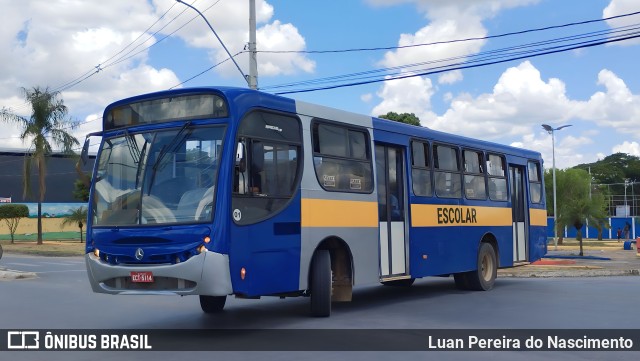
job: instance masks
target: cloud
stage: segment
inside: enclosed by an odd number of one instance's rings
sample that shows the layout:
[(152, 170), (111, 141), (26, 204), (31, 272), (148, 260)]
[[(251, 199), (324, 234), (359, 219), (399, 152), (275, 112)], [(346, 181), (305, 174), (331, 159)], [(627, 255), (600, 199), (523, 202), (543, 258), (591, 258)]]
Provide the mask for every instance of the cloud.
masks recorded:
[(461, 94), (451, 100), (450, 108), (443, 114), (433, 119), (427, 125), (435, 129), (480, 138), (493, 139), (507, 135), (520, 136), (530, 133), (531, 126), (538, 126), (543, 123), (555, 124), (566, 120), (572, 112), (573, 102), (567, 98), (564, 83), (558, 79), (552, 78), (545, 82), (541, 77), (540, 73), (528, 60), (516, 66), (509, 68), (502, 74), (495, 86), (492, 93), (481, 94), (476, 97), (466, 94)]
[[(299, 34), (297, 29), (291, 24), (284, 24), (276, 20), (272, 24), (268, 24), (261, 28), (257, 33), (257, 42), (259, 45), (259, 50), (265, 51), (290, 50), (298, 51), (304, 50), (306, 46), (304, 38)], [(285, 54), (261, 53), (258, 56), (258, 71), (261, 76), (289, 75), (301, 71), (309, 73), (314, 73), (316, 63), (302, 54), (290, 53)]]
[[(635, 0), (611, 0), (608, 6), (603, 11), (603, 18), (606, 18), (614, 16), (621, 15), (638, 11), (638, 2)], [(634, 25), (638, 22), (637, 21), (635, 16), (631, 16), (625, 17), (607, 20), (607, 24), (612, 28)], [(637, 38), (613, 43), (615, 45), (619, 45), (626, 46), (635, 45), (640, 43), (640, 39)]]
[[(263, 0), (256, 0), (256, 21), (258, 25), (256, 33), (258, 51), (270, 51), (285, 50), (293, 52), (281, 53), (258, 53), (258, 72), (260, 77), (267, 76), (288, 75), (301, 72), (312, 73), (315, 69), (315, 62), (303, 55), (295, 52), (306, 49), (306, 43), (304, 38), (293, 24), (271, 19), (274, 15), (274, 7)], [(249, 41), (248, 21), (249, 7), (249, 1), (220, 1), (211, 6), (200, 9), (212, 26), (229, 51), (233, 55), (243, 50)], [(228, 58), (228, 55), (209, 28), (201, 18), (197, 18), (175, 34), (192, 47), (211, 50), (210, 56), (212, 63), (218, 63)], [(228, 62), (214, 69), (217, 73), (224, 76), (237, 77), (238, 73), (233, 63)], [(245, 74), (248, 73), (249, 56), (245, 53), (236, 57), (237, 61)], [(167, 27), (163, 32), (169, 34), (185, 21), (181, 20)], [(184, 15), (185, 20), (195, 16), (193, 10), (189, 9)], [(167, 8), (173, 0), (155, 0), (159, 3), (166, 4), (163, 8)]]
[[(4, 50), (0, 56), (0, 74), (12, 74), (0, 83), (0, 103), (20, 114), (29, 113), (29, 108), (17, 94), (19, 87), (48, 86), (53, 90), (62, 89), (65, 102), (74, 113), (81, 113), (89, 109), (95, 111), (111, 101), (138, 93), (165, 89), (180, 82), (174, 73), (167, 69), (154, 69), (147, 64), (147, 50), (138, 54), (119, 51), (145, 31), (147, 26), (157, 20), (157, 16), (148, 2), (120, 0), (98, 3), (76, 2), (73, 7), (60, 0), (36, 0), (28, 2), (17, 2), (3, 10), (3, 26), (0, 30), (0, 45)], [(75, 85), (67, 91), (64, 85)], [(118, 57), (130, 57), (119, 62)], [(146, 44), (152, 44), (156, 39), (152, 39)]]
[(377, 116), (392, 111), (399, 113), (415, 113), (421, 120), (423, 126), (427, 120), (434, 117), (434, 114), (430, 112), (430, 99), (434, 92), (430, 78), (420, 77), (413, 77), (409, 78), (392, 80), (385, 82), (383, 87), (375, 94), (384, 100), (374, 107), (371, 114)]
[(576, 115), (584, 119), (596, 122), (600, 125), (614, 128), (617, 132), (636, 134), (637, 130), (640, 126), (640, 96), (632, 93), (623, 80), (610, 70), (604, 69), (599, 72), (597, 84), (604, 87), (606, 91), (599, 91), (592, 95), (588, 101), (579, 103), (581, 104), (576, 110)]
[[(577, 164), (592, 162), (598, 159), (596, 155), (585, 155), (580, 152), (583, 146), (593, 143), (592, 137), (581, 135), (577, 136), (567, 133), (563, 134), (559, 132), (555, 136), (556, 140), (555, 149), (555, 164), (557, 169), (565, 169), (576, 165)], [(522, 136), (521, 140), (509, 144), (512, 146), (534, 150), (540, 152), (545, 162), (545, 168), (550, 169), (553, 167), (553, 149), (551, 135), (543, 131), (542, 132), (532, 133)]]
[(367, 94), (362, 94), (360, 97), (361, 100), (366, 103), (370, 102), (373, 98), (373, 95), (370, 93), (365, 93)]
[[(530, 61), (525, 61), (516, 66), (506, 69), (496, 82), (492, 92), (473, 95), (466, 93), (452, 94), (448, 92), (443, 95), (443, 100), (449, 102), (449, 108), (441, 114), (435, 114), (431, 108), (431, 98), (436, 91), (430, 79), (419, 77), (386, 82), (376, 94), (382, 100), (373, 109), (372, 116), (392, 111), (415, 113), (422, 121), (422, 125), (446, 132), (507, 143), (517, 146), (540, 151), (548, 163), (552, 158), (550, 136), (540, 128), (542, 123), (557, 126), (569, 123), (576, 126), (569, 131), (556, 133), (556, 165), (560, 168), (597, 160), (601, 155), (589, 153), (588, 146), (595, 139), (609, 136), (599, 134), (601, 130), (606, 130), (607, 134), (616, 132), (631, 137), (638, 137), (637, 131), (640, 127), (640, 95), (633, 94), (623, 81), (612, 72), (605, 69), (599, 72), (597, 83), (606, 90), (596, 92), (586, 100), (569, 99), (564, 82), (558, 78), (543, 79), (539, 70)], [(614, 149), (634, 154), (638, 151), (636, 141), (625, 141)], [(592, 128), (591, 122), (598, 128)]]
[[(181, 80), (172, 69), (152, 65), (148, 48), (166, 36), (182, 39), (189, 46), (210, 50), (212, 62), (226, 55), (205, 23), (190, 9), (172, 0), (155, 0), (143, 1), (117, 0), (98, 2), (55, 0), (14, 1), (2, 9), (0, 33), (0, 72), (3, 76), (0, 85), (0, 107), (10, 107), (16, 114), (24, 115), (29, 113), (29, 107), (20, 96), (20, 87), (48, 86), (53, 90), (62, 89), (62, 97), (70, 110), (76, 117), (84, 117), (88, 114), (97, 114), (108, 104), (116, 100), (138, 94), (164, 90), (179, 84)], [(204, 12), (232, 52), (240, 52), (248, 41), (248, 2), (221, 1)], [(303, 50), (307, 44), (295, 26), (274, 20), (274, 8), (267, 1), (257, 0), (257, 13), (259, 50)], [(315, 63), (303, 54), (261, 54), (258, 58), (261, 77), (315, 71)], [(3, 134), (0, 138), (0, 147), (24, 147), (19, 140), (10, 137), (17, 134), (17, 128), (3, 125)], [(248, 57), (246, 53), (238, 60), (248, 73)], [(217, 1), (195, 3), (204, 7)], [(233, 69), (227, 73), (237, 76), (237, 70)], [(222, 66), (218, 71), (227, 71)]]
[(640, 143), (634, 141), (634, 142), (625, 141), (621, 144), (616, 145), (612, 149), (612, 153), (624, 153), (640, 157)]
[(446, 72), (439, 77), (438, 82), (440, 84), (453, 84), (459, 82), (463, 80), (463, 75), (461, 70), (456, 70), (454, 71)]

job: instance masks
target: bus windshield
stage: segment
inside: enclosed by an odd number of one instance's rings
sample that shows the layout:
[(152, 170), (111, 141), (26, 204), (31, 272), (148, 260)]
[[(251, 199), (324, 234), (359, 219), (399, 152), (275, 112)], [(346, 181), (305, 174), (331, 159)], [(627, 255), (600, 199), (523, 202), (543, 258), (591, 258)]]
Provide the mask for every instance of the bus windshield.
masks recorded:
[(221, 126), (199, 127), (192, 127), (186, 122), (182, 128), (176, 129), (138, 133), (125, 133), (104, 140), (98, 162), (92, 202), (94, 226), (131, 226), (151, 224), (196, 223), (212, 221), (215, 184), (222, 147), (225, 128)]

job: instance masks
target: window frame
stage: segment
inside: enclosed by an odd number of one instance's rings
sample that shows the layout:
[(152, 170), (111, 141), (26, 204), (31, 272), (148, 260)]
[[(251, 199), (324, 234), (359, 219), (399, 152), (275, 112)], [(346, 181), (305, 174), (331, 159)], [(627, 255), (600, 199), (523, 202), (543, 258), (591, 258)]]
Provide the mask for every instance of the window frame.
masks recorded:
[[(487, 181), (488, 199), (492, 201), (501, 202), (508, 202), (510, 199), (510, 191), (508, 175), (509, 171), (507, 167), (506, 158), (503, 154), (498, 153), (494, 152), (485, 152), (485, 164), (490, 161), (490, 156), (495, 156), (499, 158), (502, 163), (503, 175), (501, 176), (492, 175), (489, 171), (489, 166), (486, 167)], [(493, 179), (503, 179), (505, 182), (505, 197), (502, 199), (495, 199), (491, 197), (491, 193), (489, 183)]]
[[(230, 146), (234, 147), (231, 165), (233, 167), (232, 176), (231, 202), (230, 206), (233, 214), (237, 200), (245, 199), (248, 202), (255, 202), (258, 200), (286, 200), (280, 207), (260, 217), (251, 218), (247, 221), (232, 218), (234, 223), (239, 226), (245, 226), (261, 222), (265, 220), (273, 217), (285, 210), (295, 197), (297, 190), (299, 190), (304, 166), (304, 145), (302, 121), (298, 115), (294, 113), (281, 112), (263, 108), (253, 108), (246, 112), (239, 121), (235, 136), (235, 142)], [(244, 158), (247, 176), (251, 176), (250, 168), (253, 154), (249, 155), (250, 145), (252, 150), (254, 142), (260, 142), (271, 145), (282, 145), (297, 148), (297, 161), (294, 180), (292, 181), (291, 194), (286, 196), (282, 195), (271, 195), (251, 192), (241, 193), (235, 191), (236, 180), (235, 175), (237, 166), (235, 160), (236, 148), (241, 140), (244, 140), (245, 148)], [(254, 113), (265, 113), (277, 116), (289, 118), (296, 121), (298, 126), (297, 140), (285, 140), (241, 133), (241, 124)]]
[[(462, 191), (463, 185), (463, 180), (462, 176), (463, 172), (461, 168), (461, 156), (460, 147), (457, 145), (439, 142), (434, 142), (431, 146), (431, 152), (433, 161), (434, 193), (438, 198), (451, 199), (462, 199), (463, 197)], [(453, 175), (457, 175), (459, 184), (459, 194), (450, 196), (438, 194), (438, 184), (437, 177), (438, 173), (449, 173)], [(442, 169), (436, 166), (437, 159), (436, 155), (436, 151), (437, 147), (444, 147), (452, 149), (455, 151), (456, 160), (456, 164), (457, 170)]]
[[(486, 159), (485, 152), (481, 150), (469, 148), (462, 148), (462, 159), (463, 185), (462, 183), (464, 198), (471, 200), (487, 200), (489, 196), (487, 188), (487, 171), (486, 162), (482, 161)], [(466, 176), (478, 177), (482, 177), (483, 182), (484, 186), (484, 197), (469, 197), (467, 193), (467, 187)], [(478, 156), (478, 160), (479, 172), (468, 171), (465, 169), (466, 161), (466, 152), (471, 152)]]
[[(414, 196), (427, 197), (434, 197), (433, 174), (433, 164), (431, 144), (429, 141), (421, 139), (415, 138), (410, 139), (411, 161), (411, 186)], [(420, 194), (416, 192), (416, 186), (414, 174), (414, 171), (419, 171), (426, 172), (428, 177), (429, 194)], [(414, 144), (418, 144), (422, 145), (422, 151), (426, 151), (427, 154), (424, 154), (425, 165), (416, 165), (414, 155)]]
[[(527, 180), (529, 184), (529, 199), (532, 204), (543, 204), (544, 188), (542, 182), (542, 169), (540, 161), (536, 160), (528, 160), (527, 165)], [(539, 185), (539, 200), (535, 202), (532, 196), (531, 187), (533, 185)], [(531, 180), (530, 173), (530, 168), (529, 170), (530, 165), (534, 165), (536, 168), (537, 176), (537, 180)]]
[[(310, 124), (311, 146), (312, 151), (313, 167), (316, 177), (318, 183), (322, 189), (328, 192), (348, 193), (359, 194), (371, 194), (374, 190), (374, 172), (372, 151), (371, 138), (368, 128), (341, 122), (320, 118), (313, 118)], [(359, 191), (353, 189), (341, 188), (331, 188), (325, 187), (324, 182), (320, 179), (320, 175), (315, 161), (316, 157), (344, 162), (354, 162), (366, 165), (370, 171), (369, 188)], [(346, 148), (351, 155), (353, 148), (349, 134), (350, 131), (362, 133), (365, 137), (365, 158), (357, 158), (350, 156), (349, 157), (320, 153), (320, 140), (318, 128), (321, 125), (341, 128), (345, 131), (345, 138), (347, 142)]]

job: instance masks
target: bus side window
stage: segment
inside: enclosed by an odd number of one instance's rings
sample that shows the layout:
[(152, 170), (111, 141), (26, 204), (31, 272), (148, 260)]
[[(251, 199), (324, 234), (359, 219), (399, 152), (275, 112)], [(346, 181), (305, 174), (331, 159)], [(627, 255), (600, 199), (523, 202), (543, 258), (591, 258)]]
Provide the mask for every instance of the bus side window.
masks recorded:
[(293, 116), (257, 110), (247, 114), (241, 122), (238, 132), (238, 144), (234, 174), (234, 185), (232, 199), (232, 206), (235, 214), (240, 217), (234, 217), (234, 222), (240, 225), (252, 224), (266, 219), (274, 215), (286, 206), (294, 195), (298, 187), (300, 167), (297, 160), (302, 158), (301, 125), (299, 119)]
[(489, 199), (496, 201), (507, 201), (508, 197), (506, 177), (506, 170), (504, 158), (502, 156), (493, 154), (487, 154), (487, 171), (489, 179)]
[(542, 188), (540, 167), (540, 163), (531, 161), (528, 161), (528, 175), (531, 203), (541, 203), (542, 199)]
[(312, 136), (314, 155), (314, 164), (318, 182), (322, 188), (328, 191), (363, 193), (370, 193), (373, 189), (373, 177), (368, 132), (364, 129), (355, 128), (327, 122), (314, 121)]
[(411, 162), (412, 166), (412, 188), (415, 195), (420, 196), (432, 196), (431, 173), (429, 151), (429, 143), (418, 141), (411, 141), (412, 154), (412, 158)]
[(469, 199), (486, 199), (487, 195), (485, 181), (483, 161), (484, 156), (482, 152), (476, 151), (464, 150), (463, 154), (464, 162), (464, 178), (465, 196)]
[(453, 147), (441, 145), (434, 145), (433, 149), (434, 155), (435, 181), (436, 196), (447, 198), (461, 198), (461, 178), (458, 159), (458, 149)]

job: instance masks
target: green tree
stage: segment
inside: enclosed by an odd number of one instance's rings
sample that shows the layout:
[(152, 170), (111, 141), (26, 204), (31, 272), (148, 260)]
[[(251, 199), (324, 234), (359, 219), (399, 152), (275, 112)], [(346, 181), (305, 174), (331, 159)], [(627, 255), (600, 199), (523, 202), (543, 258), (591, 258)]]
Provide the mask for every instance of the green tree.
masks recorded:
[(73, 197), (84, 202), (88, 202), (89, 198), (89, 187), (83, 179), (80, 178), (75, 180), (74, 184)]
[[(561, 230), (566, 226), (574, 226), (577, 231), (577, 239), (580, 245), (580, 255), (582, 256), (583, 252), (581, 228), (587, 222), (598, 229), (600, 239), (601, 237), (602, 229), (607, 226), (605, 220), (607, 216), (606, 207), (607, 206), (604, 195), (600, 192), (589, 192), (590, 186), (590, 178), (589, 173), (581, 169), (568, 169), (564, 170), (556, 170), (557, 209), (558, 213), (556, 217), (558, 234), (561, 234)], [(545, 179), (548, 213), (553, 215), (553, 203), (552, 174), (546, 174)], [(552, 173), (549, 169), (548, 173)]]
[(29, 211), (27, 205), (15, 204), (6, 204), (4, 205), (0, 205), (0, 219), (5, 221), (10, 232), (11, 238), (11, 243), (14, 244), (14, 235), (17, 228), (21, 219), (29, 216)]
[(395, 112), (389, 112), (386, 114), (377, 116), (380, 118), (396, 121), (408, 124), (417, 126), (421, 126), (419, 118), (413, 113), (405, 113), (399, 114)]
[(614, 153), (594, 163), (581, 164), (573, 168), (582, 169), (586, 171), (590, 170), (595, 182), (599, 184), (616, 184), (611, 187), (613, 193), (619, 194), (624, 192), (624, 179), (636, 180), (640, 180), (640, 159), (639, 157), (623, 153)]
[(75, 209), (68, 215), (63, 219), (62, 225), (75, 224), (79, 227), (80, 231), (80, 243), (84, 242), (83, 241), (83, 228), (88, 216), (87, 208), (83, 207), (78, 207), (80, 208)]
[(79, 141), (66, 130), (76, 128), (77, 124), (67, 118), (68, 110), (60, 96), (59, 92), (51, 91), (47, 88), (35, 87), (31, 89), (22, 88), (23, 95), (30, 107), (31, 116), (27, 117), (15, 114), (9, 109), (3, 107), (0, 111), (0, 120), (16, 124), (21, 127), (20, 139), (31, 144), (27, 152), (31, 154), (25, 157), (23, 181), (24, 197), (31, 196), (31, 167), (36, 166), (38, 173), (38, 230), (37, 244), (42, 244), (42, 227), (41, 210), (46, 191), (46, 158), (53, 150), (52, 145), (61, 149), (63, 153), (73, 154), (72, 147), (79, 145)]

